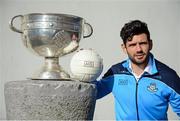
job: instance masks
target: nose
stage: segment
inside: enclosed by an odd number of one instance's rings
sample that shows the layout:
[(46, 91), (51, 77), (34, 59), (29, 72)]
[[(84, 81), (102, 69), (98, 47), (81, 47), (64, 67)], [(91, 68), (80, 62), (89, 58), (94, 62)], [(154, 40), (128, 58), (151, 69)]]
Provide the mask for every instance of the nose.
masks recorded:
[(140, 44), (136, 44), (136, 49), (138, 52), (142, 51), (142, 48)]

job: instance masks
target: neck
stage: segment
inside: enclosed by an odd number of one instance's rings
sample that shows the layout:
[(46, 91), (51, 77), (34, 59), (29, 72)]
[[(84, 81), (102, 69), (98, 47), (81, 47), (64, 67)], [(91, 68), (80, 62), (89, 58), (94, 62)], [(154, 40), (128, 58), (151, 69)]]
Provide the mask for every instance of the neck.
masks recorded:
[(139, 64), (138, 64), (131, 62), (132, 71), (138, 76), (142, 74), (144, 71), (144, 70), (146, 67), (148, 63), (148, 58), (147, 61), (145, 63)]

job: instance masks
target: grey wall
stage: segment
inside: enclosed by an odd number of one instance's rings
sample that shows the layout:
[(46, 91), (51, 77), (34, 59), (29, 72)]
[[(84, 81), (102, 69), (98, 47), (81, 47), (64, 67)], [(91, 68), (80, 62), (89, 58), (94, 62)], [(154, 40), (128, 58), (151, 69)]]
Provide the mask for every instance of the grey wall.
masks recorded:
[[(120, 61), (121, 61), (127, 57), (120, 48), (121, 40), (119, 36), (119, 32), (124, 23), (130, 20), (136, 19), (140, 19), (148, 23), (149, 28), (151, 32), (151, 36), (154, 43), (154, 47), (152, 51), (157, 59), (159, 59), (177, 71), (178, 74), (180, 74), (180, 16), (179, 12), (180, 10), (180, 0), (108, 0), (0, 0), (0, 84), (0, 119), (5, 119), (5, 115), (4, 88), (4, 83), (10, 81), (18, 80), (22, 80), (30, 76), (33, 71), (38, 67), (43, 64), (43, 58), (35, 56), (26, 49), (23, 45), (21, 39), (20, 34), (13, 32), (9, 29), (8, 23), (10, 19), (14, 16), (19, 14), (36, 13), (62, 13), (71, 14), (83, 17), (88, 22), (93, 26), (94, 30), (93, 35), (89, 38), (82, 40), (80, 44), (81, 48), (93, 48), (103, 57), (104, 61), (104, 70), (101, 76), (104, 74), (111, 65)], [(114, 120), (114, 110), (113, 99), (112, 95), (108, 95), (102, 99), (97, 101), (94, 119), (99, 120)], [(71, 58), (73, 54), (69, 54), (69, 55), (60, 59), (60, 62), (67, 71), (69, 71), (69, 63)], [(170, 109), (169, 114), (170, 119), (177, 119), (177, 117)]]

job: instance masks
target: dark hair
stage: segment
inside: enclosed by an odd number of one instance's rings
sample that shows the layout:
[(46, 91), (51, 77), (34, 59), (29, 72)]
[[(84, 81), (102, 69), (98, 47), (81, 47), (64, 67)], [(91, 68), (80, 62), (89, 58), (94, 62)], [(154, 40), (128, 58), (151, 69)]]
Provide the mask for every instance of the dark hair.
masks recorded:
[(120, 34), (120, 35), (122, 39), (124, 44), (128, 41), (131, 41), (134, 35), (138, 35), (144, 33), (146, 34), (149, 41), (150, 41), (150, 33), (149, 31), (146, 23), (139, 20), (134, 20), (132, 21), (131, 21), (125, 24), (123, 28), (121, 29)]

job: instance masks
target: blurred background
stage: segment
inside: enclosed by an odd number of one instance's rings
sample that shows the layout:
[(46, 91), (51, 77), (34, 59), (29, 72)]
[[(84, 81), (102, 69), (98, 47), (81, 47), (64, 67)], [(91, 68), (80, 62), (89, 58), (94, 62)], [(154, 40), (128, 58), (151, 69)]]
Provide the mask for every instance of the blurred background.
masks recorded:
[[(25, 80), (26, 78), (30, 77), (33, 72), (44, 63), (43, 58), (35, 55), (28, 51), (23, 44), (21, 39), (21, 35), (10, 30), (8, 24), (12, 17), (20, 14), (22, 15), (30, 13), (59, 13), (70, 14), (82, 17), (93, 26), (94, 32), (91, 37), (81, 40), (80, 44), (80, 48), (93, 48), (100, 54), (103, 59), (104, 65), (104, 69), (99, 79), (100, 79), (110, 66), (127, 58), (120, 47), (122, 41), (119, 34), (122, 26), (127, 22), (131, 20), (138, 19), (145, 21), (148, 25), (154, 45), (152, 51), (155, 57), (168, 65), (175, 70), (180, 76), (180, 13), (179, 15), (180, 7), (180, 0), (0, 0), (0, 120), (6, 120), (6, 114), (4, 96), (4, 84), (9, 81)], [(109, 95), (97, 101), (94, 116), (94, 120), (115, 120), (113, 97), (110, 93)], [(60, 63), (66, 71), (70, 71), (69, 63), (73, 53), (72, 53), (60, 58)], [(170, 108), (168, 114), (169, 119), (174, 120), (178, 119), (177, 117)], [(20, 20), (15, 22), (19, 28)]]

